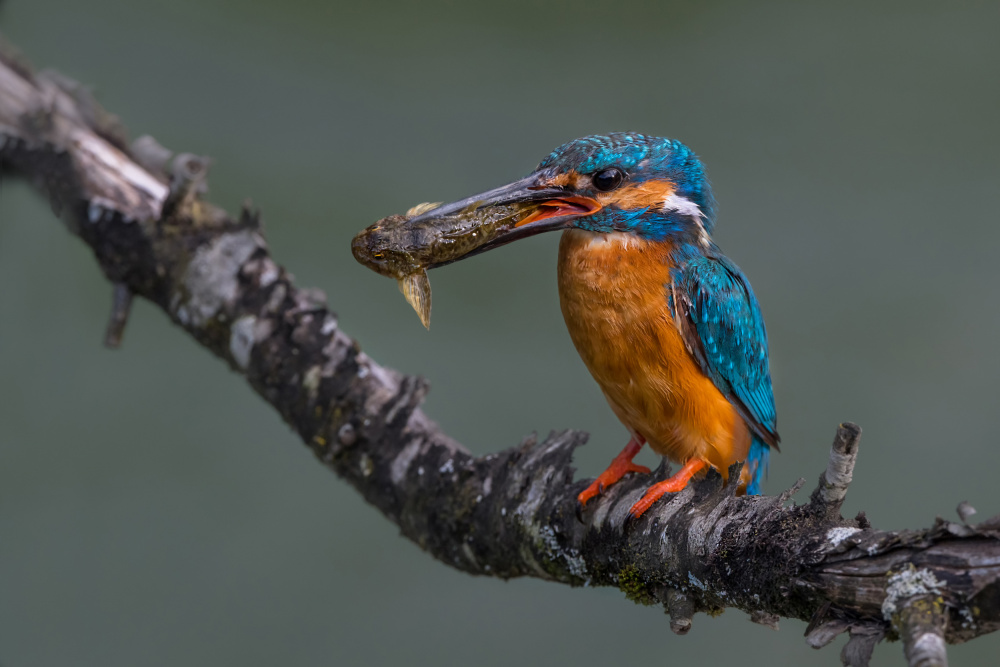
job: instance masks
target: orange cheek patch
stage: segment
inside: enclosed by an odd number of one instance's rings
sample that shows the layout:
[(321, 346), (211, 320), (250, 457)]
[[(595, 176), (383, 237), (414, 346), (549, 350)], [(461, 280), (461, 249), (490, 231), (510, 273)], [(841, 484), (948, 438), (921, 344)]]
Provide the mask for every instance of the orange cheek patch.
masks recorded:
[(613, 191), (598, 194), (597, 199), (603, 206), (614, 205), (621, 210), (628, 210), (662, 206), (665, 199), (675, 192), (676, 188), (673, 182), (663, 179), (652, 179), (636, 184), (630, 184)]

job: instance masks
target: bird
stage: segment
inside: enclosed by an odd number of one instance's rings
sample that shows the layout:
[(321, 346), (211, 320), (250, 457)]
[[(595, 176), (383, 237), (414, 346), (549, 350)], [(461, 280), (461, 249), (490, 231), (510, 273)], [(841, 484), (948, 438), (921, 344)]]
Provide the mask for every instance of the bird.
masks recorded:
[(761, 308), (744, 273), (715, 243), (716, 202), (703, 165), (695, 153), (680, 141), (630, 131), (582, 137), (554, 149), (528, 176), (507, 185), (429, 210), (413, 221), (426, 222), (461, 211), (514, 205), (524, 212), (519, 222), (469, 255), (547, 231), (562, 230), (557, 267), (559, 302), (571, 340), (616, 416), (632, 436), (610, 466), (577, 496), (580, 508), (629, 473), (649, 474), (651, 470), (632, 461), (646, 443), (658, 454), (682, 465), (676, 475), (651, 485), (631, 507), (630, 516), (638, 519), (665, 494), (682, 491), (692, 478), (714, 468), (727, 482), (730, 464), (744, 462), (736, 491), (759, 495), (772, 448), (779, 445), (766, 330)]

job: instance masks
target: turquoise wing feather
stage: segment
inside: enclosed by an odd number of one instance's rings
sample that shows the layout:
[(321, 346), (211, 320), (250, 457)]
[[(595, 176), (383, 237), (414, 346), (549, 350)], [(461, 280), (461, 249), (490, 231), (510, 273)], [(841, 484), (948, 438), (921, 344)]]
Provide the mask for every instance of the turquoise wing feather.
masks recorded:
[(776, 447), (780, 439), (777, 432), (775, 405), (769, 368), (767, 335), (760, 307), (744, 275), (733, 262), (721, 254), (697, 256), (673, 269), (670, 300), (672, 312), (688, 348), (704, 372), (743, 416), (754, 436), (750, 456), (755, 478), (750, 493), (759, 492), (759, 480), (766, 465), (768, 446)]

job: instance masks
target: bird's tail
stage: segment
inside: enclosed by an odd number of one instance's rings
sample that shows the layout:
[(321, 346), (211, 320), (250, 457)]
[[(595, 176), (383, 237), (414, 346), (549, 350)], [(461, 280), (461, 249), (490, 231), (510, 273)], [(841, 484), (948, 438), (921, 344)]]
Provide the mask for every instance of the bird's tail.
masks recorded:
[(749, 495), (757, 495), (761, 493), (761, 483), (766, 476), (768, 468), (770, 451), (770, 447), (757, 436), (753, 434), (751, 444), (746, 464), (749, 474), (749, 481), (745, 492)]

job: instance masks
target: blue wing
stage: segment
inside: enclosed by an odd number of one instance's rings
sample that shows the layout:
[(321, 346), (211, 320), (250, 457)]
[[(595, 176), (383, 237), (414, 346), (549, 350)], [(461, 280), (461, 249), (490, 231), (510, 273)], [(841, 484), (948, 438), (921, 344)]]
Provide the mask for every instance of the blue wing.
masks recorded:
[(766, 464), (766, 445), (776, 447), (780, 439), (776, 427), (776, 413), (769, 369), (767, 336), (761, 311), (748, 282), (738, 267), (720, 253), (709, 256), (699, 255), (672, 270), (671, 309), (689, 350), (705, 373), (741, 414), (760, 443), (751, 447), (751, 458)]

